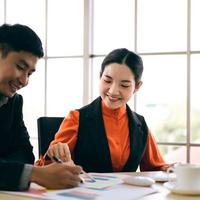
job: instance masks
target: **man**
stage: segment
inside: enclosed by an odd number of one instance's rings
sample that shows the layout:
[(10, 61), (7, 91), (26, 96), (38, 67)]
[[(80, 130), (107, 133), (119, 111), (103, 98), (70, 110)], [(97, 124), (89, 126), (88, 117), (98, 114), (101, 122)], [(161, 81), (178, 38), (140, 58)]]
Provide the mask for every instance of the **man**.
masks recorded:
[(81, 181), (79, 175), (82, 169), (78, 166), (69, 166), (65, 164), (56, 163), (43, 167), (37, 167), (32, 165), (34, 162), (34, 156), (32, 152), (32, 147), (29, 140), (29, 136), (23, 120), (22, 109), (23, 100), (21, 95), (16, 94), (17, 91), (28, 84), (29, 78), (35, 71), (37, 62), (39, 58), (43, 57), (43, 50), (41, 41), (37, 35), (33, 30), (26, 26), (18, 24), (12, 25), (5, 24), (0, 27), (0, 190), (23, 190), (28, 189), (30, 181), (35, 182), (48, 188), (64, 188), (73, 186), (77, 186), (80, 181)]

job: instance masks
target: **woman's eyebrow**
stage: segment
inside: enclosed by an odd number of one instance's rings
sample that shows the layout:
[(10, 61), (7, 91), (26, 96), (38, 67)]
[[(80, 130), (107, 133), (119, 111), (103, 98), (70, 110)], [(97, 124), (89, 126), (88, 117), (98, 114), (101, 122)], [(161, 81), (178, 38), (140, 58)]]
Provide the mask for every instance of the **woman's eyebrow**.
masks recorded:
[[(131, 83), (133, 81), (129, 80), (121, 80), (122, 83)], [(112, 79), (112, 77), (108, 75), (105, 74), (104, 76), (107, 78)]]
[(127, 80), (123, 80), (120, 82), (127, 83), (131, 83), (133, 81)]
[(107, 78), (112, 79), (112, 77), (108, 75), (103, 75)]

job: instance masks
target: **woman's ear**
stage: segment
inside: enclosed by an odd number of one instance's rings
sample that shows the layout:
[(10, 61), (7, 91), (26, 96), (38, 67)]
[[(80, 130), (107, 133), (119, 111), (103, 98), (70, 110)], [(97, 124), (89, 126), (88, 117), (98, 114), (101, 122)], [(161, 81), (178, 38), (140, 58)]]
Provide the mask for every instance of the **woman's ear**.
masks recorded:
[(143, 83), (144, 82), (140, 81), (136, 84), (135, 88), (134, 93), (138, 91), (139, 90)]

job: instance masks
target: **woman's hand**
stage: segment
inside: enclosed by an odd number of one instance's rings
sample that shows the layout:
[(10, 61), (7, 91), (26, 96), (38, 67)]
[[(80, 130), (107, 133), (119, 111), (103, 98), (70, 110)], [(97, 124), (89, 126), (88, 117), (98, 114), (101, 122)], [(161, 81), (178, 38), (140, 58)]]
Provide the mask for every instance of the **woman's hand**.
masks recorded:
[(162, 166), (160, 170), (162, 171), (166, 171), (170, 168), (175, 166), (174, 165), (178, 164), (177, 163), (173, 163), (171, 164), (167, 164), (163, 166)]
[(53, 160), (53, 156), (54, 156), (62, 160), (63, 162), (67, 162), (68, 165), (72, 165), (73, 167), (74, 163), (72, 159), (71, 160), (71, 155), (68, 145), (65, 143), (63, 143), (59, 142), (59, 143), (52, 145), (51, 145), (47, 151), (47, 155)]

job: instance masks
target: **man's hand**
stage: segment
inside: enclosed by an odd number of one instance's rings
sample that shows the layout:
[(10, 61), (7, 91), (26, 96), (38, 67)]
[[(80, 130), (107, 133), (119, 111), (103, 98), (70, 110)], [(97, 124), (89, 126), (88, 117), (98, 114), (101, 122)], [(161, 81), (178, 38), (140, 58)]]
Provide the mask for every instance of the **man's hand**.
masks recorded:
[(81, 179), (79, 175), (81, 173), (82, 169), (80, 166), (74, 166), (76, 165), (70, 166), (65, 163), (61, 164), (62, 163), (52, 163), (52, 164), (41, 167), (35, 166), (33, 166), (31, 178), (30, 182), (36, 182), (36, 183), (49, 189), (61, 189), (73, 187), (78, 186), (81, 181)]

